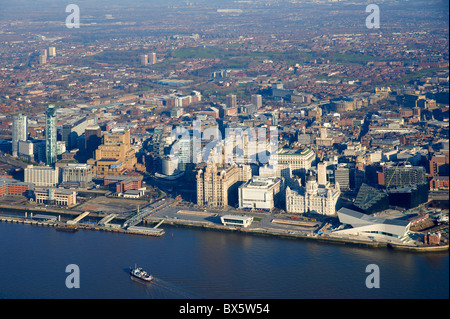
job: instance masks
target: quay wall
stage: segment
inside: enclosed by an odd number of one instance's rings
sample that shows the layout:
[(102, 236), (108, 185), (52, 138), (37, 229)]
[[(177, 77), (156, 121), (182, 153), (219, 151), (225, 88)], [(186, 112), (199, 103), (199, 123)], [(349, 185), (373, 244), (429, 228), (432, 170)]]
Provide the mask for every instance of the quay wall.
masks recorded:
[[(311, 240), (323, 243), (345, 245), (372, 248), (388, 248), (396, 250), (400, 250), (416, 252), (436, 252), (449, 251), (449, 245), (429, 246), (410, 246), (379, 242), (374, 242), (352, 239), (346, 239), (327, 236), (323, 236), (315, 235), (308, 236), (292, 233), (285, 233), (271, 229), (259, 228), (247, 228), (233, 227), (221, 225), (212, 225), (208, 222), (204, 222), (183, 220), (177, 220), (175, 221), (164, 221), (165, 225), (177, 227), (182, 227), (213, 230), (216, 231), (237, 232), (245, 234), (291, 239), (307, 240)], [(39, 221), (27, 219), (22, 216), (13, 217), (0, 215), (0, 222), (7, 222), (27, 224), (42, 226), (57, 227), (60, 223), (50, 221)], [(130, 234), (135, 234), (151, 236), (162, 236), (151, 233), (125, 230), (120, 228), (95, 226), (80, 226), (77, 228), (84, 229), (115, 232)], [(38, 213), (67, 215), (76, 216), (82, 212), (70, 212), (58, 210), (35, 210), (27, 208), (19, 208), (23, 213), (28, 212)], [(0, 208), (3, 211), (9, 210), (19, 214), (18, 207), (5, 207), (6, 205), (1, 205)], [(145, 220), (143, 223), (147, 225), (159, 222), (154, 220)]]
[[(334, 237), (322, 236), (315, 235), (311, 236), (278, 232), (273, 230), (260, 228), (256, 229), (225, 226), (221, 225), (211, 225), (205, 222), (195, 222), (183, 220), (179, 220), (175, 221), (165, 221), (164, 224), (174, 227), (205, 229), (216, 231), (235, 232), (246, 234), (270, 237), (283, 238), (288, 239), (309, 240), (323, 243), (332, 244), (354, 246), (370, 248), (386, 248), (416, 252), (440, 252), (449, 250), (449, 245), (419, 247), (402, 245), (398, 245), (390, 243), (366, 241), (353, 239), (346, 239)], [(147, 219), (146, 224), (153, 224), (158, 221), (148, 221)]]

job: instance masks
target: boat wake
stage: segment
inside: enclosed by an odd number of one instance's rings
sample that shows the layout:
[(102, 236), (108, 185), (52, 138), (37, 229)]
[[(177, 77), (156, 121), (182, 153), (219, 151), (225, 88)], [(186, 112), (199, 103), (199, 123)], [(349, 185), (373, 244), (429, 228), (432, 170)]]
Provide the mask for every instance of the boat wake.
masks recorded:
[(162, 279), (155, 277), (154, 276), (152, 282), (144, 282), (141, 280), (131, 277), (129, 277), (133, 280), (139, 282), (144, 285), (146, 294), (149, 298), (156, 299), (165, 299), (163, 298), (172, 299), (199, 299), (202, 298), (194, 294), (181, 288), (174, 285)]

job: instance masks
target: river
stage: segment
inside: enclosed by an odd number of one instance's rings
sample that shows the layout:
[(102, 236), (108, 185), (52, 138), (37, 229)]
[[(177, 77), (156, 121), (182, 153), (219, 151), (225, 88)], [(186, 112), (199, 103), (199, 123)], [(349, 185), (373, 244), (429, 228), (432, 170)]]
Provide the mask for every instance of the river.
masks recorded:
[[(0, 298), (7, 299), (74, 299), (145, 299), (335, 299), (370, 299), (374, 298), (393, 299), (449, 299), (449, 253), (420, 253), (344, 246), (297, 240), (271, 238), (235, 233), (168, 227), (163, 238), (107, 232), (80, 230), (76, 233), (58, 232), (54, 228), (10, 223), (0, 223)], [(129, 267), (136, 264), (142, 267), (155, 277), (154, 283), (147, 284), (133, 280), (128, 275)], [(377, 265), (379, 270), (379, 288), (367, 288), (366, 278), (374, 274), (366, 271), (366, 267), (371, 264)], [(67, 278), (76, 275), (80, 288), (68, 288), (65, 283)], [(76, 265), (79, 270), (76, 274), (65, 269), (69, 265)]]

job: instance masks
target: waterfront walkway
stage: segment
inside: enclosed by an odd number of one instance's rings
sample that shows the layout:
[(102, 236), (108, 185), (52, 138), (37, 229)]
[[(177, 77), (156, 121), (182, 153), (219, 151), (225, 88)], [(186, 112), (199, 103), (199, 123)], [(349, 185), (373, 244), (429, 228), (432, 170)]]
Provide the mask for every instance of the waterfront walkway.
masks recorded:
[[(170, 225), (180, 227), (190, 227), (220, 231), (230, 231), (258, 235), (298, 239), (316, 240), (321, 242), (370, 247), (387, 247), (418, 251), (448, 251), (448, 242), (438, 246), (426, 246), (416, 240), (402, 243), (374, 240), (369, 238), (354, 236), (337, 236), (328, 228), (331, 224), (328, 219), (306, 223), (294, 222), (285, 214), (250, 212), (245, 214), (254, 218), (252, 224), (246, 228), (226, 226), (221, 223), (220, 217), (224, 212), (197, 209), (190, 206), (186, 206), (177, 201), (170, 200), (164, 203), (157, 203), (147, 211), (144, 218), (140, 216), (143, 227), (131, 227), (124, 229), (121, 225), (113, 222), (103, 225), (96, 223), (80, 223), (77, 227), (81, 229), (118, 232), (157, 236), (162, 236), (165, 231), (144, 231), (152, 229), (157, 224)], [(8, 216), (0, 215), (0, 222), (13, 222), (43, 226), (50, 226), (54, 227), (64, 224), (58, 221), (38, 221), (19, 215), (22, 211), (15, 216)], [(232, 210), (232, 214), (244, 214), (242, 212)], [(60, 214), (68, 213), (60, 210)], [(117, 221), (122, 220), (117, 217)], [(226, 214), (230, 214), (227, 210)]]

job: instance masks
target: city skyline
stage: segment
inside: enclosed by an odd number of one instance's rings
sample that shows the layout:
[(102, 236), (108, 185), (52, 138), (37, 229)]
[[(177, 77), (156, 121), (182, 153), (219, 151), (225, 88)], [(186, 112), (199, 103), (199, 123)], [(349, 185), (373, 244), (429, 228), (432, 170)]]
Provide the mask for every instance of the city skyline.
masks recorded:
[[(164, 226), (175, 225), (267, 235), (419, 251), (448, 250), (449, 135), (449, 43), (448, 2), (437, 0), (358, 2), (348, 0), (154, 1), (136, 0), (126, 4), (119, 1), (82, 1), (70, 5), (48, 0), (0, 4), (0, 210), (14, 208), (27, 211), (26, 220), (44, 222), (63, 230), (95, 229), (153, 236), (166, 236)], [(42, 209), (47, 215), (35, 216)]]

